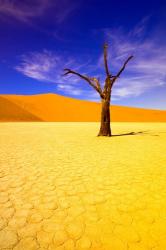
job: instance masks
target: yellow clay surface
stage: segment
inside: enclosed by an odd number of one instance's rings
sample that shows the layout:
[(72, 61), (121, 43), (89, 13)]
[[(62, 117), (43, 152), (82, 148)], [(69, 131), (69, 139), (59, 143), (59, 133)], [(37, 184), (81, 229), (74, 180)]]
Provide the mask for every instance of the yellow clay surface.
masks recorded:
[(124, 135), (108, 138), (96, 136), (99, 128), (99, 123), (0, 123), (0, 249), (7, 250), (54, 250), (79, 250), (83, 249), (100, 250), (166, 250), (166, 123), (112, 123), (113, 134), (118, 135), (133, 132), (137, 133), (133, 135)]

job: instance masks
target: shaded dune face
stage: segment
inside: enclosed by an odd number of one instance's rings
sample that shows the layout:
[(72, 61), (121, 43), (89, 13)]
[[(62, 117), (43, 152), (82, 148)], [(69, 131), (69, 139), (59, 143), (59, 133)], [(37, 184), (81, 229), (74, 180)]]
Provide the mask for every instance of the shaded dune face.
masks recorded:
[(42, 121), (41, 118), (40, 118), (33, 114), (28, 111), (25, 110), (25, 109), (9, 100), (4, 97), (0, 97), (0, 121)]
[[(99, 122), (100, 120), (101, 107), (100, 103), (79, 100), (58, 95), (54, 94), (41, 94), (37, 95), (26, 96), (20, 95), (0, 95), (0, 121), (44, 121), (67, 122)], [(111, 120), (114, 122), (166, 122), (166, 111), (154, 110), (149, 110), (138, 108), (125, 107), (121, 106), (116, 106), (112, 105), (111, 110)]]

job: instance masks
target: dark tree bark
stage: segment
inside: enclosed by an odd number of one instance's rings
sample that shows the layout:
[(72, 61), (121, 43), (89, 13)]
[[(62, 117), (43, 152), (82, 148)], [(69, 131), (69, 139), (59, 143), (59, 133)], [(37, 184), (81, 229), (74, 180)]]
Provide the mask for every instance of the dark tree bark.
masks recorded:
[(101, 103), (102, 101), (101, 116), (101, 121), (100, 130), (98, 136), (111, 136), (110, 118), (110, 102), (108, 100), (102, 99)]
[(79, 73), (70, 69), (64, 69), (65, 73), (64, 75), (72, 74), (76, 75), (84, 80), (97, 91), (100, 96), (101, 100), (101, 121), (100, 130), (98, 136), (110, 136), (112, 135), (111, 131), (110, 120), (110, 104), (111, 98), (112, 88), (115, 82), (119, 77), (124, 70), (127, 64), (133, 57), (133, 56), (128, 57), (128, 58), (125, 62), (122, 67), (116, 75), (114, 76), (110, 73), (107, 60), (107, 50), (108, 46), (106, 43), (104, 46), (104, 62), (106, 77), (103, 89), (101, 87), (99, 79), (86, 76)]

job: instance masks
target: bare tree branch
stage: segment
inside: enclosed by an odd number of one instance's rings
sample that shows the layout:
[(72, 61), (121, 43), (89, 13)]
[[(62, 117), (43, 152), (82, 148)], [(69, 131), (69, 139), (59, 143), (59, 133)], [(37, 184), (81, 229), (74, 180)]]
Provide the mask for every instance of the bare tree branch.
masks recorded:
[(101, 97), (103, 96), (100, 84), (97, 78), (91, 78), (87, 76), (81, 74), (77, 72), (70, 69), (64, 69), (64, 72), (65, 70), (64, 76), (71, 74), (77, 75), (78, 76), (88, 82), (90, 86), (91, 86), (98, 92)]
[(100, 83), (99, 78), (91, 77), (93, 78), (88, 78), (93, 82), (94, 82), (96, 86), (100, 91), (102, 94), (102, 91)]
[(107, 54), (107, 52), (108, 44), (104, 44), (104, 60), (105, 70), (107, 77), (110, 77), (111, 75), (108, 68)]
[(134, 56), (130, 56), (125, 62), (123, 66), (120, 70), (116, 76), (118, 78), (120, 75), (124, 70), (127, 64), (133, 57)]
[(119, 72), (118, 72), (116, 76), (112, 77), (113, 79), (112, 78), (112, 82), (111, 86), (113, 86), (113, 85), (116, 80), (121, 74), (124, 70), (127, 64), (133, 57), (134, 56), (132, 56), (128, 57), (128, 58), (124, 63), (122, 67)]

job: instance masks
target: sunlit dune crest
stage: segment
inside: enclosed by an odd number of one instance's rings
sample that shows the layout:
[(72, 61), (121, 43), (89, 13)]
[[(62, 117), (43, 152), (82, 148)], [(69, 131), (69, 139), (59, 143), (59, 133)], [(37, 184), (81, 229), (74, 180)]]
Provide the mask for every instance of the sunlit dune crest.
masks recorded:
[[(89, 121), (95, 122), (100, 120), (100, 103), (98, 103), (80, 100), (62, 96), (54, 94), (40, 94), (36, 95), (0, 95), (0, 121), (58, 121), (68, 121), (78, 121), (80, 122)], [(154, 110), (148, 110), (139, 108), (135, 108), (120, 106), (116, 106), (112, 105), (111, 110), (111, 121), (141, 122), (166, 122), (166, 111)]]

